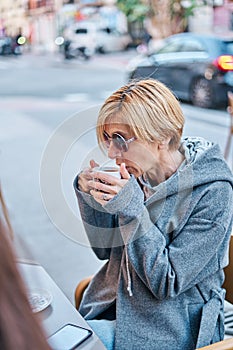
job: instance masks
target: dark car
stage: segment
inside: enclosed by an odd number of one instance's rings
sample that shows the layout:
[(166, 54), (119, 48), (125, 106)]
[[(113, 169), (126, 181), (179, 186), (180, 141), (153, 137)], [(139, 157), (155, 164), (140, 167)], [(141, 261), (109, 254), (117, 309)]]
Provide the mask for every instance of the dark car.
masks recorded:
[(0, 55), (4, 56), (5, 55), (18, 55), (22, 54), (22, 47), (25, 43), (26, 42), (26, 38), (25, 37), (21, 35), (18, 35), (14, 37), (4, 36), (0, 36)]
[(151, 53), (146, 56), (137, 58), (131, 61), (128, 66), (128, 77), (130, 80), (151, 77), (159, 80), (171, 88), (178, 98), (185, 101), (191, 101), (193, 105), (205, 108), (223, 107), (227, 105), (227, 91), (233, 91), (233, 39), (225, 39), (213, 36), (201, 35), (189, 33), (183, 33), (170, 36), (164, 40), (162, 45), (155, 53)]
[(5, 37), (0, 37), (0, 55), (8, 55), (12, 54), (12, 38), (4, 36)]

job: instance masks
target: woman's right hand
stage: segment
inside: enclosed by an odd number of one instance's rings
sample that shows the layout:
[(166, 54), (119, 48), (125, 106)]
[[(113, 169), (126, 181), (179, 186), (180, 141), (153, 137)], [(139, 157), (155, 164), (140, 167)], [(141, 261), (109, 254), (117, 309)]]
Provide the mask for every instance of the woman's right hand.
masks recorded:
[(88, 193), (90, 192), (91, 188), (88, 184), (89, 180), (91, 180), (93, 176), (91, 174), (92, 169), (95, 167), (100, 166), (93, 160), (91, 160), (90, 163), (90, 167), (85, 169), (79, 174), (78, 181), (78, 187), (80, 191)]

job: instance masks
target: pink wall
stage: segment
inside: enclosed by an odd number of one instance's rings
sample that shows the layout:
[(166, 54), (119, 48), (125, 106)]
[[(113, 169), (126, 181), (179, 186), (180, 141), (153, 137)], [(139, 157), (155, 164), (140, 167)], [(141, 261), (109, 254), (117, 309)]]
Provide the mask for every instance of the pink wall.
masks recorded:
[(222, 6), (218, 7), (215, 7), (214, 12), (213, 24), (215, 29), (216, 30), (223, 32), (221, 31), (226, 31), (230, 29), (230, 12), (226, 7)]

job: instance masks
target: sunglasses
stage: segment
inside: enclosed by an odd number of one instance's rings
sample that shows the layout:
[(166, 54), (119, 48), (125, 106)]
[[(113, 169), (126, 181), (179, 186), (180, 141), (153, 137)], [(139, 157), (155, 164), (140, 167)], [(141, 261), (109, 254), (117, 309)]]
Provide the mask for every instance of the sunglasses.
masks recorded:
[(128, 150), (128, 144), (132, 142), (137, 139), (134, 137), (133, 137), (127, 140), (121, 135), (117, 133), (113, 133), (111, 137), (104, 131), (103, 133), (104, 141), (107, 149), (108, 148), (110, 147), (111, 140), (113, 143), (114, 147), (118, 150), (122, 152), (127, 152)]

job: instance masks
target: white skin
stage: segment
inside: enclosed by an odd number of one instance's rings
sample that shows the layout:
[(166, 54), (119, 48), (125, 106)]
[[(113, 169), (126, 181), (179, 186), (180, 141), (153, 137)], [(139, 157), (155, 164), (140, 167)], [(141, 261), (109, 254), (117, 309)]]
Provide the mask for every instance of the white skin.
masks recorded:
[[(136, 178), (144, 174), (150, 179), (151, 183), (157, 184), (169, 178), (177, 169), (184, 159), (182, 154), (177, 150), (170, 150), (168, 145), (169, 139), (159, 143), (155, 141), (150, 143), (136, 139), (132, 142), (128, 144), (128, 152), (123, 152), (114, 147), (112, 140), (108, 149), (108, 157), (115, 160), (116, 165), (120, 166), (121, 179), (117, 179), (116, 177), (98, 172), (92, 172), (92, 169), (99, 165), (93, 160), (90, 161), (90, 167), (82, 172), (79, 177), (78, 184), (80, 190), (87, 193), (90, 193), (99, 204), (104, 205), (118, 193), (126, 184), (130, 178), (130, 174), (133, 174)], [(111, 137), (113, 133), (117, 133), (121, 135), (127, 140), (133, 137), (130, 127), (125, 124), (119, 124), (119, 120), (118, 123), (105, 124), (105, 132)]]

